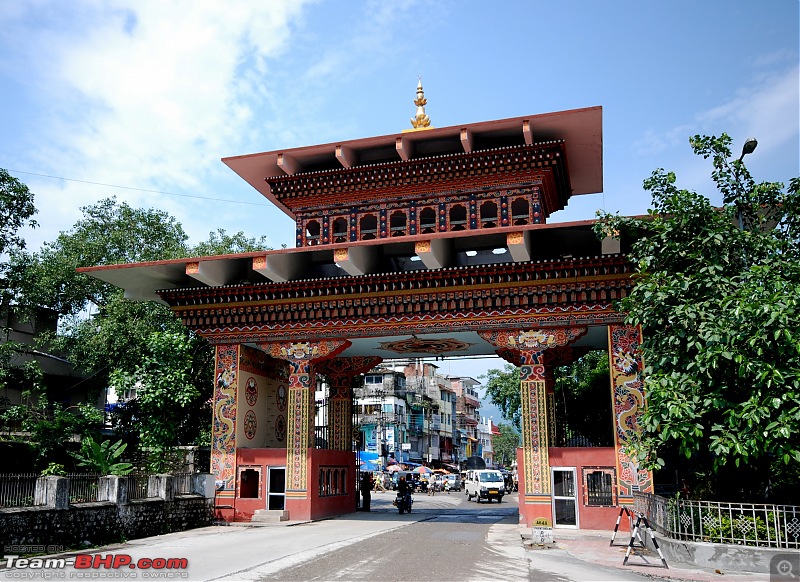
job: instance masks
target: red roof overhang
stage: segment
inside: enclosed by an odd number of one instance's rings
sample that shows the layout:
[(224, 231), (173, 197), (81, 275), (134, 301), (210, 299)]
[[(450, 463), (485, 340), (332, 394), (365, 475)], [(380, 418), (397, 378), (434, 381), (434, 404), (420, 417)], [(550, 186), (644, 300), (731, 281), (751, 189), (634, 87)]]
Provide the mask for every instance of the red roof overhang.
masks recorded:
[(563, 139), (566, 149), (572, 195), (599, 193), (603, 187), (602, 164), (602, 107), (595, 107), (424, 130), (407, 132), (354, 140), (224, 158), (221, 160), (264, 196), (294, 219), (294, 213), (272, 193), (266, 179), (290, 175), (353, 168), (375, 164), (462, 152), (478, 151), (484, 147), (495, 147), (499, 144), (519, 143), (528, 145)]

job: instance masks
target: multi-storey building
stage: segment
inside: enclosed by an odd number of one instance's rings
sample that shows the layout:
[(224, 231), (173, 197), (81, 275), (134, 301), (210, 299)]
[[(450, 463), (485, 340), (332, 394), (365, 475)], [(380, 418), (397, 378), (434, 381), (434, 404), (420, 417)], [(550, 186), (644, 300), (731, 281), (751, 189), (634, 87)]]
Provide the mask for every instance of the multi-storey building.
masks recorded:
[(408, 416), (409, 408), (406, 396), (406, 379), (403, 373), (388, 367), (381, 366), (370, 370), (364, 377), (363, 387), (354, 389), (356, 402), (355, 412), (358, 423), (359, 437), (359, 450), (377, 453), (385, 464), (390, 457), (400, 461), (409, 461), (409, 449), (403, 445), (408, 443)]
[(480, 456), (478, 434), (477, 429), (480, 417), (479, 411), (480, 405), (480, 398), (476, 387), (481, 384), (476, 380), (470, 377), (451, 377), (450, 380), (452, 389), (456, 397), (456, 427), (460, 434), (460, 444), (458, 456), (461, 461), (471, 456)]
[(479, 452), (476, 455), (482, 457), (487, 467), (495, 467), (493, 440), (494, 434), (496, 434), (496, 428), (491, 418), (481, 417), (477, 428)]

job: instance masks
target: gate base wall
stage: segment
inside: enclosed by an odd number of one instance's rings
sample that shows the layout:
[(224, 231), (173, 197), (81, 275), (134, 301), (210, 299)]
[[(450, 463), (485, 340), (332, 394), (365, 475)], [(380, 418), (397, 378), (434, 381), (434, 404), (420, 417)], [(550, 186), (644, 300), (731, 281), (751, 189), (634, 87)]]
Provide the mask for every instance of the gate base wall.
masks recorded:
[[(594, 470), (615, 470), (616, 457), (614, 447), (556, 447), (548, 449), (550, 467), (576, 467), (577, 508), (579, 529), (612, 530), (619, 512), (616, 479), (612, 483), (613, 497), (613, 506), (589, 506), (583, 469)], [(548, 504), (525, 504), (525, 470), (523, 450), (517, 448), (520, 523), (530, 528), (539, 517), (553, 522), (552, 506)]]
[[(302, 492), (290, 492), (285, 498), (284, 509), (289, 512), (289, 520), (315, 520), (355, 512), (357, 508), (356, 485), (357, 475), (354, 452), (316, 449), (307, 449), (306, 491)], [(268, 468), (273, 467), (286, 467), (287, 462), (286, 449), (239, 448), (236, 454), (236, 483), (235, 498), (226, 501), (227, 507), (217, 506), (216, 517), (228, 522), (249, 522), (257, 510), (268, 509)], [(243, 497), (242, 473), (250, 468), (260, 476), (255, 497)]]

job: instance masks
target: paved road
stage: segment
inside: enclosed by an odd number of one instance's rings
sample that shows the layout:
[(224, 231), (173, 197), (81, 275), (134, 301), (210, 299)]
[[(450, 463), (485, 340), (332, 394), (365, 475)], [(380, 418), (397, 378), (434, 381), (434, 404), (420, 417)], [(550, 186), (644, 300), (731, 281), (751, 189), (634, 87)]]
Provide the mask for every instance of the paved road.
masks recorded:
[[(387, 492), (373, 494), (373, 512), (352, 514), (324, 521), (292, 524), (218, 526), (138, 540), (94, 551), (96, 558), (129, 557), (133, 566), (143, 559), (186, 559), (189, 568), (182, 570), (145, 570), (128, 566), (117, 569), (61, 569), (51, 578), (220, 580), (231, 581), (270, 580), (346, 580), (413, 581), (442, 580), (477, 581), (488, 580), (601, 581), (638, 581), (658, 579), (659, 574), (675, 576), (675, 571), (635, 572), (596, 562), (588, 557), (579, 558), (565, 549), (529, 550), (521, 543), (516, 495), (508, 496), (502, 504), (475, 504), (456, 492), (431, 496), (416, 494), (413, 514), (400, 515), (391, 505), (393, 495)], [(0, 580), (44, 578), (29, 570), (0, 570)]]

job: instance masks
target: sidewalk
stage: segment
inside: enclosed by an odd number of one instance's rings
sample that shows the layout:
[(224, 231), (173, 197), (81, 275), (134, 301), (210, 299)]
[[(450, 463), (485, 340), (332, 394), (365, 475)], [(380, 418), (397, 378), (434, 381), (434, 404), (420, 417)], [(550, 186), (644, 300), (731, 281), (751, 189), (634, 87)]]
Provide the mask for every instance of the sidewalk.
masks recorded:
[[(621, 529), (615, 537), (614, 546), (610, 546), (613, 531), (556, 529), (554, 533), (555, 547), (562, 549), (575, 558), (607, 567), (673, 580), (686, 580), (706, 582), (715, 581), (755, 582), (759, 581), (768, 582), (771, 577), (767, 574), (737, 571), (723, 571), (699, 568), (693, 565), (667, 562), (669, 568), (664, 568), (657, 552), (636, 547), (637, 553), (631, 552), (627, 564), (622, 565), (631, 535)], [(520, 534), (529, 551), (547, 551), (547, 548), (538, 548), (530, 544), (531, 528), (519, 526)]]

